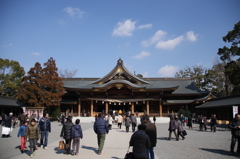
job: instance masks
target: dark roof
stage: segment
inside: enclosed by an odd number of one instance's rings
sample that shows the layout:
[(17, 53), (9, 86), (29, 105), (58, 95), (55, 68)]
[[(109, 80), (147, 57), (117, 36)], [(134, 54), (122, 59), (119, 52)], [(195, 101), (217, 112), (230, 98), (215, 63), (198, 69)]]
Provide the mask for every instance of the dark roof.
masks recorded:
[(100, 88), (110, 84), (118, 82), (123, 83), (133, 88), (144, 88), (147, 90), (160, 89), (165, 90), (163, 89), (176, 90), (172, 93), (175, 94), (194, 94), (209, 93), (204, 91), (203, 91), (198, 88), (191, 79), (187, 78), (183, 79), (184, 78), (142, 78), (150, 84), (140, 84), (132, 83), (128, 81), (124, 80), (113, 80), (107, 83), (103, 84), (91, 84), (97, 79), (95, 78), (64, 78), (66, 79), (62, 79), (64, 86), (68, 91), (68, 89), (79, 90), (91, 90), (95, 88)]
[(62, 79), (64, 86), (66, 90), (83, 91), (90, 91), (95, 89), (106, 90), (111, 88), (114, 87), (120, 88), (124, 86), (134, 90), (158, 91), (167, 91), (172, 92), (173, 95), (196, 94), (207, 94), (210, 92), (206, 92), (199, 89), (190, 78), (141, 78), (131, 73), (127, 69), (123, 64), (123, 60), (119, 59), (116, 66), (106, 75), (102, 78), (68, 78)]
[(17, 103), (17, 99), (14, 97), (10, 97), (0, 96), (0, 106), (16, 106), (20, 107), (20, 104)]
[(225, 97), (212, 99), (201, 105), (196, 107), (197, 108), (212, 108), (216, 107), (231, 106), (240, 106), (240, 94), (238, 95), (229, 96)]

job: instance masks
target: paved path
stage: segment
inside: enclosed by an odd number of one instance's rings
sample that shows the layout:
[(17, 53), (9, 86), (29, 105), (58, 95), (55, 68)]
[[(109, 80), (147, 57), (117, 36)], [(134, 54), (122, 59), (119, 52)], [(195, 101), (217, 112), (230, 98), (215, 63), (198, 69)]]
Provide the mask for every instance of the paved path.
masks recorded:
[[(169, 124), (160, 123), (156, 124), (158, 132), (157, 135), (157, 145), (154, 151), (155, 151), (156, 159), (162, 158), (187, 159), (185, 158), (197, 159), (201, 158), (202, 159), (216, 158), (221, 159), (232, 159), (239, 158), (239, 155), (229, 155), (230, 140), (231, 136), (230, 131), (226, 130), (222, 130), (215, 133), (207, 131), (197, 131), (198, 125), (194, 125), (194, 130), (189, 130), (185, 127), (188, 133), (185, 140), (175, 141), (174, 139), (170, 141), (166, 140), (168, 133), (167, 129)], [(132, 132), (126, 133), (124, 125), (122, 129), (118, 129), (116, 125), (113, 125), (113, 128), (106, 137), (105, 143), (102, 155), (99, 155), (96, 153), (97, 149), (97, 139), (96, 135), (93, 131), (93, 123), (82, 123), (83, 133), (84, 136), (80, 144), (80, 151), (78, 156), (64, 155), (62, 150), (60, 151), (57, 149), (59, 140), (62, 139), (58, 136), (60, 135), (61, 126), (56, 122), (52, 122), (52, 133), (50, 133), (49, 138), (48, 150), (46, 150), (39, 148), (33, 158), (38, 159), (56, 158), (60, 159), (71, 158), (94, 159), (123, 159), (127, 151), (129, 142)], [(16, 137), (17, 135), (18, 128), (15, 128), (12, 133), (12, 138), (0, 138), (0, 158), (7, 159), (21, 159), (30, 158), (28, 152), (21, 154), (19, 150), (14, 148), (19, 145), (20, 139)]]

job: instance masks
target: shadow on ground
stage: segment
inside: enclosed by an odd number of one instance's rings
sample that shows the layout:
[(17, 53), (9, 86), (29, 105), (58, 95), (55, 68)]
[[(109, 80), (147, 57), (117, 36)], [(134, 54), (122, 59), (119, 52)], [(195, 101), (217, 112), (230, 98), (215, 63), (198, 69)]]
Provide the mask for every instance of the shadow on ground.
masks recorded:
[(98, 150), (94, 147), (86, 146), (82, 145), (82, 148), (85, 149), (91, 150), (95, 152), (96, 153), (98, 153)]
[(58, 147), (55, 147), (54, 149), (56, 154), (63, 154), (64, 152), (64, 150), (59, 150)]
[(220, 149), (212, 149), (202, 148), (198, 148), (201, 150), (210, 152), (223, 155), (228, 156), (240, 156), (239, 154), (235, 153), (231, 154), (233, 153), (230, 153), (230, 151), (228, 151)]

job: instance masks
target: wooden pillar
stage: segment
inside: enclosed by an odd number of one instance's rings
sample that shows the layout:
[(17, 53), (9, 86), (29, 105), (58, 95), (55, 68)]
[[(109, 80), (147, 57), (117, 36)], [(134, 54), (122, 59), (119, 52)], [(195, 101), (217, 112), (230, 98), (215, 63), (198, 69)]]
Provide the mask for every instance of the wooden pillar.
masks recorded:
[(93, 101), (91, 100), (90, 113), (91, 118), (93, 115)]
[(149, 114), (149, 101), (147, 101), (146, 104), (146, 110), (147, 108), (146, 112), (148, 116)]
[(162, 100), (160, 98), (159, 105), (159, 114), (161, 118), (162, 116)]
[(108, 113), (108, 108), (109, 110), (108, 106), (109, 106), (108, 102), (105, 102), (105, 111), (106, 109), (105, 113)]
[(79, 98), (78, 103), (78, 116), (81, 116), (81, 102)]
[(134, 113), (134, 102), (132, 102), (131, 105), (131, 111), (133, 115)]

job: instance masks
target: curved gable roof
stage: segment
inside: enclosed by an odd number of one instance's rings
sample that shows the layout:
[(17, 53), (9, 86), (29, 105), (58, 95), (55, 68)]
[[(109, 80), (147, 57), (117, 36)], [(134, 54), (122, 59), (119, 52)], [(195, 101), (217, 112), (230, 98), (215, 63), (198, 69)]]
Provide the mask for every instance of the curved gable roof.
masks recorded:
[(99, 80), (93, 82), (92, 84), (101, 84), (109, 82), (111, 80), (120, 79), (124, 79), (129, 81), (133, 83), (142, 84), (148, 84), (148, 82), (134, 75), (129, 71), (128, 70), (123, 64), (123, 62), (120, 58), (117, 63), (117, 64), (114, 69), (105, 76), (104, 77), (99, 79)]

